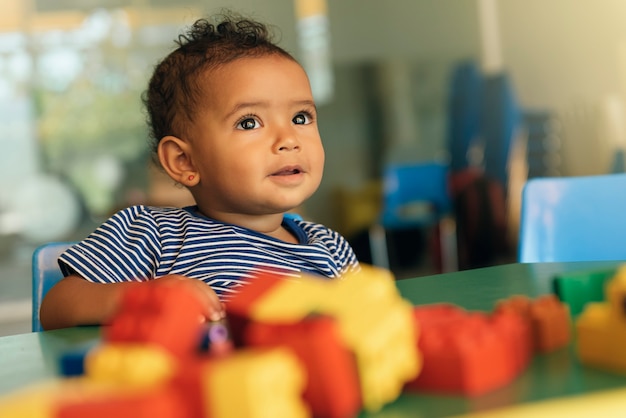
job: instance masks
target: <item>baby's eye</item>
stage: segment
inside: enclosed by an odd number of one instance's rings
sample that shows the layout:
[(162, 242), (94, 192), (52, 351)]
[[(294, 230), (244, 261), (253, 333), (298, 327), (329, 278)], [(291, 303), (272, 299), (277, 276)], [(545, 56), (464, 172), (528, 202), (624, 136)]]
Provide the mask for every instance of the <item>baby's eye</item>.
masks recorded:
[(293, 119), (292, 120), (293, 123), (299, 125), (304, 125), (308, 124), (312, 122), (312, 118), (308, 114), (304, 113), (300, 113), (296, 115), (295, 115)]
[(237, 123), (237, 129), (245, 130), (249, 130), (257, 128), (260, 126), (257, 120), (253, 118), (246, 118)]

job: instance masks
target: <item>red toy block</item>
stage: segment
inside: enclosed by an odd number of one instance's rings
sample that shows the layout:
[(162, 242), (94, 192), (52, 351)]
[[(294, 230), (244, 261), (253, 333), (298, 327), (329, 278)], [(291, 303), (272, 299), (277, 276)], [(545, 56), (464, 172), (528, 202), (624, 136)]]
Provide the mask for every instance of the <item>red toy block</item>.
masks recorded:
[(327, 316), (314, 316), (295, 324), (279, 324), (251, 323), (245, 332), (245, 343), (250, 346), (266, 347), (280, 345), (288, 346), (304, 365), (308, 376), (307, 383), (304, 393), (304, 399), (311, 408), (313, 416), (320, 418), (340, 418), (358, 415), (362, 405), (358, 372), (354, 356), (343, 343), (335, 320)]
[(51, 417), (60, 418), (112, 418), (168, 418), (186, 416), (179, 414), (185, 405), (175, 392), (167, 388), (163, 387), (146, 392), (127, 394), (120, 394), (116, 396), (104, 396), (78, 401), (59, 404)]
[(509, 345), (515, 372), (516, 373), (521, 372), (527, 368), (531, 360), (534, 353), (534, 345), (531, 326), (525, 318), (517, 313), (513, 312), (495, 312), (491, 317), (492, 324)]
[(185, 288), (171, 284), (163, 285), (152, 283), (150, 285), (140, 284), (128, 288), (122, 298), (120, 309), (112, 319), (109, 326), (103, 328), (103, 339), (107, 342), (125, 342), (157, 344), (178, 357), (195, 353), (200, 345), (202, 325), (199, 320), (202, 316), (201, 302)]
[(532, 331), (533, 346), (535, 351), (541, 353), (545, 353), (553, 351), (568, 345), (571, 339), (571, 324), (568, 306), (563, 303), (554, 295), (549, 294), (541, 296), (534, 300), (522, 295), (513, 296), (498, 303), (495, 310), (497, 312), (507, 311), (519, 313), (527, 320)]
[(405, 386), (407, 390), (438, 392), (473, 396), (483, 394), (505, 385), (518, 375), (526, 358), (523, 351), (515, 350), (514, 344), (523, 341), (523, 320), (512, 315), (490, 318), (487, 314), (467, 312), (457, 306), (446, 304), (416, 307), (414, 311), (416, 323), (420, 330), (418, 346), (423, 356), (423, 369), (416, 379)]
[(250, 312), (256, 302), (263, 299), (262, 298), (268, 293), (275, 289), (276, 287), (285, 282), (285, 277), (268, 272), (259, 272), (244, 286), (239, 291), (236, 296), (229, 301), (226, 305), (227, 311), (232, 314), (243, 317), (249, 317)]
[(212, 418), (207, 416), (208, 412), (206, 405), (211, 400), (206, 398), (206, 393), (208, 392), (206, 375), (210, 374), (210, 369), (212, 358), (203, 357), (189, 357), (180, 361), (180, 366), (177, 373), (170, 382), (170, 388), (179, 395), (180, 399), (184, 399), (185, 406), (178, 412), (177, 417), (194, 418)]
[(243, 347), (244, 343), (243, 338), (243, 333), (250, 322), (250, 313), (255, 303), (260, 300), (267, 294), (284, 282), (284, 278), (270, 273), (257, 273), (254, 278), (239, 291), (236, 296), (229, 301), (226, 305), (227, 320), (233, 342), (236, 347)]

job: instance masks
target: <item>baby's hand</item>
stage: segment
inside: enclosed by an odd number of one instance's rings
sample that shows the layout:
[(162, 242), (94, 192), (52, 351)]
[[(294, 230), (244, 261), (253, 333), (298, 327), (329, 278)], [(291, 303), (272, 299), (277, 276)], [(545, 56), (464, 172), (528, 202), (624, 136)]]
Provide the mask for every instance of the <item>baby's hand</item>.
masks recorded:
[(191, 292), (196, 295), (201, 302), (203, 307), (204, 320), (217, 321), (225, 317), (225, 310), (217, 295), (209, 285), (200, 280), (186, 277), (186, 276), (171, 274), (156, 279), (155, 282), (164, 285), (169, 285), (182, 286), (186, 288)]

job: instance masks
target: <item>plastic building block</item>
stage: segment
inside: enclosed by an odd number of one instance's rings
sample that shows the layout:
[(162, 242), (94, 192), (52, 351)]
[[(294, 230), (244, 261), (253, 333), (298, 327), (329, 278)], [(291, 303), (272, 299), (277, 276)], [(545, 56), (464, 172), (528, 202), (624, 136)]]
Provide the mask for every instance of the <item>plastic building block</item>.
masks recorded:
[(519, 313), (528, 321), (532, 331), (533, 346), (535, 351), (541, 353), (546, 353), (551, 352), (569, 345), (571, 338), (571, 324), (569, 310), (567, 305), (559, 301), (555, 295), (550, 294), (541, 296), (533, 300), (528, 297), (520, 295), (513, 296), (505, 300), (499, 301), (494, 311), (510, 311)]
[(138, 284), (127, 289), (123, 296), (119, 312), (114, 317), (109, 325), (103, 329), (103, 339), (108, 342), (157, 344), (177, 356), (189, 355), (195, 353), (201, 344), (201, 325), (202, 309), (199, 300), (186, 289), (179, 286), (151, 283), (150, 285)]
[[(76, 378), (53, 380), (38, 383), (0, 398), (0, 417), (7, 418), (32, 418), (36, 417), (47, 418), (57, 418), (58, 410), (61, 406), (82, 402), (87, 400), (104, 399), (119, 396), (119, 388), (115, 385), (92, 382), (81, 377)], [(87, 417), (92, 415), (83, 415)]]
[(601, 270), (566, 273), (556, 276), (553, 281), (553, 286), (554, 292), (560, 300), (568, 305), (573, 318), (577, 317), (582, 311), (585, 305), (590, 302), (602, 302), (604, 299), (604, 288), (606, 283), (616, 272), (615, 268)]
[(624, 309), (626, 297), (626, 267), (620, 267), (614, 277), (608, 282), (605, 290), (606, 302), (588, 303), (576, 321), (577, 339), (576, 343), (579, 360), (586, 365), (619, 373), (626, 374), (626, 354), (623, 349), (626, 344), (626, 314)]
[(88, 378), (95, 380), (119, 384), (120, 386), (145, 387), (156, 386), (170, 379), (174, 374), (176, 367), (176, 361), (172, 355), (157, 345), (109, 343), (92, 350), (85, 358), (85, 373)]
[(419, 349), (423, 355), (424, 368), (416, 379), (406, 385), (408, 391), (423, 391), (474, 396), (483, 394), (508, 384), (527, 366), (529, 359), (529, 350), (522, 347), (529, 344), (528, 328), (520, 315), (504, 313), (491, 316), (484, 313), (468, 312), (457, 306), (444, 304), (414, 307), (414, 313), (416, 320), (420, 327)]
[(75, 402), (61, 403), (55, 407), (54, 418), (112, 418), (168, 418), (177, 417), (182, 408), (182, 401), (172, 389), (164, 388), (137, 393), (126, 394), (121, 392), (109, 396), (93, 397)]
[(421, 360), (416, 345), (416, 328), (412, 313), (412, 306), (399, 295), (392, 276), (388, 271), (363, 265), (360, 272), (346, 275), (339, 280), (324, 280), (309, 276), (291, 280), (279, 279), (267, 274), (256, 277), (227, 304), (226, 308), (236, 344), (243, 344), (241, 336), (250, 323), (294, 324), (313, 314), (328, 315), (337, 321), (340, 337), (356, 358), (363, 406), (370, 411), (378, 410), (386, 403), (394, 400), (401, 393), (404, 383), (415, 378), (421, 367)]
[(310, 416), (309, 409), (302, 399), (306, 378), (303, 367), (292, 352), (285, 348), (274, 348), (270, 349), (251, 349), (239, 350), (232, 355), (211, 361), (203, 379), (204, 397), (209, 412), (204, 416), (215, 418), (242, 417), (255, 418), (266, 418), (285, 417), (302, 418)]
[(317, 309), (321, 301), (329, 295), (334, 287), (335, 281), (311, 276), (305, 276), (289, 279), (271, 273), (263, 272), (255, 275), (247, 285), (229, 301), (226, 307), (228, 312), (238, 316), (250, 318), (256, 321), (292, 323), (299, 321)]
[(341, 340), (336, 321), (330, 317), (324, 316), (313, 316), (295, 324), (275, 324), (253, 323), (246, 331), (245, 342), (247, 346), (256, 347), (283, 345), (292, 350), (306, 369), (307, 382), (303, 397), (311, 409), (313, 416), (320, 418), (340, 418), (358, 415), (361, 408), (361, 399), (358, 372), (354, 357), (350, 351)]

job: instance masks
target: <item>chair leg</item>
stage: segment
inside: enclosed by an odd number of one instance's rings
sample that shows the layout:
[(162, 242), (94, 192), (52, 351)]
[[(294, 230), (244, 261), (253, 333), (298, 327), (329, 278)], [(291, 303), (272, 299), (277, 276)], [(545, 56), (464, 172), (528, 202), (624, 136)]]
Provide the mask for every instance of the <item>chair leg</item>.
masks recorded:
[(385, 229), (379, 224), (374, 224), (369, 229), (369, 239), (372, 263), (375, 266), (387, 269), (390, 269), (388, 250), (387, 246)]
[(440, 220), (440, 240), (442, 263), (442, 272), (447, 272), (458, 271), (458, 253), (456, 233), (456, 222), (453, 218), (447, 217)]

